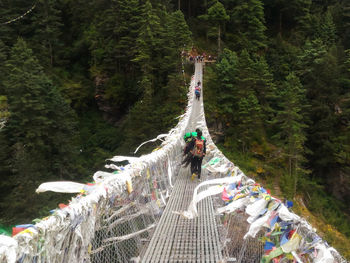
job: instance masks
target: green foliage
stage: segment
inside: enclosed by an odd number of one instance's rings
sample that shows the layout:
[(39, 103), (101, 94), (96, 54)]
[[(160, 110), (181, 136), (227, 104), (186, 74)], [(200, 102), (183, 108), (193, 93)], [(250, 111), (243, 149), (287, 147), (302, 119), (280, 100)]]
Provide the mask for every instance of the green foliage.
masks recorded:
[(259, 138), (261, 126), (261, 108), (256, 97), (253, 92), (245, 95), (247, 96), (242, 98), (238, 101), (238, 116), (237, 131), (240, 135), (241, 139), (238, 140), (242, 142), (242, 153), (246, 152), (250, 148), (251, 144)]
[[(80, 153), (78, 158), (81, 165), (80, 171), (85, 176), (84, 180), (91, 180), (91, 176), (96, 170), (101, 168), (107, 158), (111, 158), (115, 154), (117, 154), (116, 150), (124, 139), (124, 136), (119, 129), (103, 120), (102, 114), (95, 109), (91, 107), (88, 111), (84, 111), (80, 116), (79, 121), (79, 151)], [(86, 167), (88, 168), (81, 168)]]
[(191, 32), (184, 18), (184, 14), (180, 11), (176, 11), (172, 13), (171, 13), (168, 20), (170, 25), (169, 24), (168, 32), (170, 32), (170, 37), (172, 38), (173, 44), (172, 42), (173, 47), (179, 51), (185, 46), (185, 47), (189, 47), (190, 46), (192, 41), (191, 38), (192, 33)]
[[(6, 178), (8, 186), (6, 190), (7, 194), (1, 205), (2, 209), (8, 218), (26, 218), (31, 215), (32, 211), (23, 208), (29, 206), (35, 210), (40, 204), (36, 198), (27, 194), (33, 192), (39, 183), (55, 174), (59, 178), (74, 178), (74, 160), (77, 153), (74, 140), (75, 116), (51, 82), (44, 73), (36, 58), (23, 40), (19, 39), (15, 46), (11, 50), (10, 57), (6, 64), (6, 70), (9, 74), (4, 84), (9, 106), (10, 117), (3, 132), (2, 141), (6, 157), (1, 160), (3, 165), (9, 169), (6, 174)], [(8, 207), (9, 200), (21, 200), (21, 207)]]
[[(5, 62), (7, 58), (7, 47), (0, 39), (0, 80), (2, 80), (3, 80), (5, 76), (4, 67)], [(2, 94), (4, 89), (2, 82), (3, 81), (0, 81), (0, 94)]]
[(335, 137), (334, 132), (337, 132), (333, 128), (336, 124), (336, 119), (334, 113), (334, 107), (339, 97), (339, 84), (338, 80), (340, 75), (337, 59), (331, 51), (328, 51), (320, 39), (311, 42), (307, 42), (304, 49), (304, 53), (300, 57), (300, 78), (304, 85), (307, 91), (307, 97), (310, 105), (309, 109), (304, 115), (311, 119), (310, 120), (308, 133), (309, 135), (307, 143), (308, 148), (314, 153), (310, 159), (316, 169), (326, 169), (334, 164), (334, 156), (336, 144), (333, 141)]
[(301, 51), (300, 47), (294, 45), (282, 38), (281, 35), (277, 35), (276, 38), (272, 39), (269, 45), (269, 49), (266, 55), (266, 59), (269, 66), (276, 82), (279, 83), (285, 79), (290, 72), (296, 70), (298, 61), (298, 55), (300, 55)]
[(226, 21), (228, 21), (230, 17), (227, 14), (224, 5), (218, 1), (217, 1), (208, 9), (207, 14), (200, 16), (199, 18), (203, 19), (209, 22), (209, 24), (213, 25), (217, 27), (218, 33), (217, 32), (218, 46), (218, 53), (222, 52), (221, 51), (221, 31), (224, 26)]
[(235, 4), (231, 10), (229, 10), (230, 15), (231, 19), (228, 28), (229, 33), (228, 38), (235, 50), (244, 48), (250, 51), (257, 51), (266, 47), (266, 39), (265, 32), (266, 30), (263, 3), (259, 0), (236, 0)]
[(336, 43), (337, 39), (336, 31), (336, 27), (333, 21), (333, 19), (332, 15), (330, 11), (327, 11), (327, 12), (323, 18), (322, 20), (323, 20), (321, 25), (320, 27), (319, 36), (325, 44), (329, 47), (330, 47)]
[(220, 114), (223, 115), (225, 123), (232, 121), (229, 117), (237, 106), (236, 105), (235, 100), (237, 96), (237, 88), (235, 84), (237, 78), (238, 68), (238, 58), (235, 52), (225, 49), (221, 56), (219, 63), (217, 63), (216, 68), (217, 77), (215, 79), (215, 83), (211, 85), (217, 85), (217, 103), (216, 107), (220, 110)]
[[(306, 134), (305, 130), (307, 126), (303, 118), (302, 111), (306, 109), (306, 100), (305, 91), (298, 78), (292, 72), (282, 84), (279, 100), (279, 110), (274, 121), (277, 125), (279, 130), (273, 137), (278, 138), (277, 142), (283, 150), (283, 156), (287, 165), (288, 175), (290, 178), (283, 177), (284, 181), (284, 185), (289, 188), (285, 192), (294, 197), (296, 193), (299, 180), (300, 177), (305, 175), (306, 171), (302, 168), (305, 161), (304, 155), (306, 151), (304, 146), (306, 139)], [(292, 181), (292, 193), (290, 190)]]
[[(209, 125), (223, 133), (217, 140), (223, 142), (225, 152), (252, 177), (266, 170), (261, 163), (267, 164), (270, 170), (265, 179), (273, 185), (280, 185), (285, 197), (292, 198), (297, 194), (305, 194), (309, 191), (320, 192), (324, 185), (330, 186), (321, 194), (328, 198), (327, 205), (337, 207), (335, 212), (345, 223), (339, 229), (345, 233), (349, 233), (345, 225), (349, 222), (343, 212), (349, 210), (338, 205), (336, 199), (328, 197), (333, 195), (344, 202), (349, 199), (349, 140), (348, 132), (349, 115), (349, 60), (341, 45), (336, 46), (339, 38), (344, 39), (336, 33), (341, 29), (335, 7), (323, 5), (310, 15), (310, 1), (298, 1), (294, 2), (276, 1), (267, 3), (267, 31), (272, 37), (265, 43), (268, 47), (266, 57), (260, 52), (237, 45), (243, 38), (238, 36), (236, 41), (232, 44), (231, 28), (225, 32), (226, 45), (231, 45), (236, 52), (225, 50), (220, 56), (216, 65), (206, 70), (205, 88), (209, 98), (205, 98), (207, 118)], [(327, 209), (326, 204), (322, 204), (316, 209), (312, 208), (315, 214), (327, 214), (326, 221), (339, 224)], [(236, 17), (232, 11), (238, 7), (239, 1), (222, 1), (232, 20)], [(297, 16), (291, 18), (289, 11), (298, 9)], [(276, 16), (275, 10), (282, 10), (281, 17)], [(313, 200), (309, 207), (316, 206), (317, 200)], [(315, 32), (310, 31), (312, 18), (314, 28)]]
[(38, 49), (41, 51), (36, 53), (40, 54), (39, 58), (42, 64), (43, 65), (52, 67), (54, 63), (58, 63), (59, 58), (58, 54), (62, 48), (63, 44), (61, 39), (63, 22), (62, 24), (59, 7), (60, 2), (53, 0), (39, 0), (36, 5), (35, 11), (33, 13), (30, 17), (32, 21), (32, 30), (34, 31), (34, 35), (31, 40), (33, 43), (33, 50)]
[[(338, 225), (344, 233), (348, 233), (347, 222), (340, 211), (348, 208), (339, 205), (332, 195), (346, 203), (350, 200), (350, 141), (349, 130), (350, 114), (349, 91), (350, 7), (347, 2), (334, 0), (320, 1), (303, 0), (287, 1), (248, 0), (170, 1), (148, 0), (89, 1), (77, 0), (39, 0), (33, 12), (18, 21), (0, 26), (0, 118), (6, 115), (7, 123), (0, 133), (0, 176), (6, 179), (0, 184), (1, 222), (12, 220), (28, 222), (35, 214), (43, 215), (58, 202), (59, 197), (51, 194), (35, 196), (33, 191), (41, 181), (66, 179), (84, 181), (103, 165), (105, 159), (120, 153), (130, 154), (140, 143), (168, 130), (177, 123), (175, 117), (184, 112), (187, 90), (184, 86), (180, 53), (183, 48), (189, 50), (193, 42), (198, 51), (218, 57), (217, 63), (205, 67), (204, 96), (208, 125), (219, 134), (216, 139), (222, 143), (222, 149), (251, 176), (259, 176), (272, 186), (280, 185), (286, 196), (309, 192), (311, 199), (308, 203), (315, 213), (324, 214), (327, 220)], [(1, 0), (0, 5), (1, 23), (20, 16), (33, 5), (26, 0)], [(186, 65), (185, 73), (190, 74), (192, 66)], [(140, 149), (145, 153), (153, 145)], [(336, 221), (332, 213), (344, 221)]]
[(330, 196), (322, 189), (318, 189), (314, 187), (308, 189), (308, 193), (310, 197), (308, 205), (309, 209), (313, 212), (319, 215), (331, 224), (337, 227), (337, 229), (345, 235), (349, 237), (350, 235), (350, 223), (343, 211), (346, 210), (346, 204), (343, 203)]

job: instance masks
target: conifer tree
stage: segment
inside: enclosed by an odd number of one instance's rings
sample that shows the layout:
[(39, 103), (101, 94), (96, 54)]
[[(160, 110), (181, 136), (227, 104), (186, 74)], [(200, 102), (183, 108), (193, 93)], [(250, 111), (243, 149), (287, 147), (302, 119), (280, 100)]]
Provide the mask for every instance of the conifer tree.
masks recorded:
[(262, 126), (261, 119), (261, 108), (259, 104), (258, 100), (255, 95), (252, 91), (248, 91), (246, 97), (241, 98), (238, 102), (238, 111), (237, 113), (238, 117), (238, 121), (236, 125), (237, 129), (238, 137), (238, 141), (242, 142), (242, 151), (244, 155), (249, 150), (252, 143), (257, 141), (261, 131)]
[(312, 1), (310, 0), (294, 0), (296, 1), (291, 1), (287, 4), (291, 5), (290, 7), (290, 11), (294, 12), (293, 15), (294, 16), (297, 23), (297, 29), (301, 31), (299, 32), (305, 36), (310, 32), (310, 9)]
[(183, 13), (180, 11), (176, 11), (172, 13), (171, 13), (169, 18), (170, 22), (170, 33), (173, 40), (175, 49), (179, 52), (184, 48), (184, 45), (187, 49), (190, 46), (191, 42), (191, 32), (185, 20)]
[(218, 53), (222, 52), (221, 51), (221, 41), (222, 29), (224, 26), (225, 22), (229, 20), (230, 17), (227, 14), (225, 8), (222, 3), (218, 1), (212, 5), (208, 10), (208, 14), (205, 16), (207, 20), (214, 24), (218, 29), (217, 39), (218, 43)]
[(134, 70), (134, 64), (131, 60), (135, 57), (136, 41), (134, 40), (138, 37), (140, 18), (140, 6), (138, 1), (132, 0), (130, 1), (124, 0), (118, 1), (106, 1), (98, 14), (96, 14), (94, 21), (90, 25), (89, 30), (86, 31), (86, 35), (88, 39), (93, 57), (93, 66), (96, 66), (98, 69), (106, 71), (110, 74), (116, 71), (122, 72), (128, 74)]
[(339, 81), (340, 75), (337, 58), (331, 52), (327, 52), (327, 49), (320, 39), (306, 43), (303, 54), (299, 58), (299, 71), (300, 79), (306, 90), (310, 106), (309, 110), (305, 112), (305, 116), (310, 119), (308, 134), (307, 146), (314, 154), (308, 157), (314, 168), (315, 174), (321, 175), (335, 164), (334, 155), (336, 151), (336, 145), (332, 142), (335, 137), (334, 130), (336, 119), (334, 112), (334, 108), (339, 98)]
[(240, 98), (246, 96), (252, 92), (254, 92), (254, 94), (257, 98), (265, 116), (267, 119), (270, 109), (270, 104), (274, 102), (275, 91), (275, 87), (273, 81), (272, 75), (269, 70), (268, 66), (264, 57), (256, 56), (251, 56), (247, 50), (243, 50), (239, 57), (238, 87), (238, 91)]
[[(21, 203), (22, 211), (15, 216), (22, 219), (38, 208), (38, 200), (31, 194), (40, 183), (53, 177), (64, 179), (72, 178), (74, 174), (73, 164), (77, 153), (74, 136), (74, 115), (69, 107), (44, 73), (42, 68), (24, 41), (21, 38), (11, 50), (10, 57), (6, 64), (8, 75), (4, 83), (9, 106), (10, 117), (6, 126), (3, 130), (7, 147), (7, 161), (12, 172), (7, 179), (12, 183), (6, 199)], [(8, 212), (10, 216), (14, 216), (15, 211), (8, 207), (4, 211)], [(32, 209), (24, 209), (28, 206)]]
[(216, 79), (217, 83), (217, 89), (216, 96), (217, 106), (222, 117), (225, 123), (232, 125), (234, 122), (233, 117), (233, 113), (237, 111), (238, 109), (237, 101), (239, 100), (238, 93), (237, 77), (238, 71), (238, 57), (236, 53), (228, 49), (224, 49), (217, 64), (215, 69), (217, 77)]
[(254, 86), (255, 93), (261, 106), (263, 111), (266, 118), (270, 115), (271, 111), (271, 106), (276, 103), (276, 89), (273, 78), (266, 60), (264, 56), (256, 56), (252, 74), (254, 74), (256, 79)]
[(341, 90), (341, 94), (339, 97), (334, 109), (335, 111), (336, 124), (334, 128), (335, 132), (334, 144), (336, 148), (335, 153), (335, 158), (336, 164), (334, 170), (337, 176), (337, 178), (341, 179), (343, 183), (340, 191), (338, 191), (337, 197), (346, 202), (350, 201), (350, 196), (349, 192), (350, 188), (349, 180), (350, 172), (350, 94), (349, 90), (350, 84), (350, 50), (346, 50), (344, 56), (344, 61), (341, 67), (341, 76), (340, 81), (342, 85)]
[(61, 39), (62, 31), (63, 24), (60, 17), (61, 13), (58, 8), (59, 2), (55, 0), (39, 0), (37, 3), (36, 9), (30, 17), (33, 22), (32, 25), (34, 31), (34, 35), (32, 39), (33, 43), (33, 48), (36, 52), (36, 54), (40, 54), (40, 59), (45, 66), (50, 66), (52, 67), (54, 63), (57, 63), (58, 56), (57, 53), (59, 53), (63, 46)]
[(283, 37), (292, 35), (294, 37), (288, 42), (295, 44), (301, 45), (305, 41), (305, 37), (312, 35), (314, 33), (315, 29), (310, 26), (311, 19), (310, 15), (310, 11), (312, 0), (297, 0), (293, 1), (283, 0), (277, 0), (275, 1), (264, 1), (266, 5), (265, 8), (265, 13), (273, 16), (269, 18), (270, 22), (274, 23), (272, 29), (274, 26), (278, 30), (278, 34)]
[(336, 43), (337, 38), (336, 33), (336, 27), (333, 21), (333, 18), (331, 12), (328, 10), (324, 16), (322, 20), (321, 27), (320, 25), (319, 37), (328, 48), (332, 46)]
[(144, 92), (145, 98), (150, 99), (153, 93), (153, 78), (152, 73), (154, 61), (153, 55), (153, 51), (159, 46), (160, 39), (158, 37), (161, 33), (161, 29), (160, 20), (152, 6), (151, 1), (147, 0), (142, 8), (142, 15), (141, 24), (137, 41), (137, 53), (134, 61), (139, 63), (142, 73), (142, 78), (141, 85)]
[(306, 125), (304, 121), (303, 112), (306, 108), (306, 93), (297, 76), (293, 72), (286, 77), (286, 78), (281, 87), (278, 102), (279, 110), (274, 121), (274, 123), (278, 125), (279, 131), (274, 137), (278, 139), (278, 143), (282, 148), (288, 169), (288, 176), (294, 180), (286, 180), (293, 182), (292, 193), (288, 193), (294, 197), (296, 193), (296, 189), (300, 176), (305, 172), (302, 167), (305, 162), (304, 152), (306, 152), (305, 148), (306, 134)]
[(239, 50), (244, 48), (250, 51), (256, 51), (266, 47), (266, 38), (265, 33), (266, 29), (264, 15), (264, 10), (262, 2), (259, 0), (238, 0), (236, 5), (232, 11), (231, 20), (231, 25), (234, 44)]
[(346, 1), (343, 1), (341, 6), (342, 10), (342, 23), (341, 28), (342, 26), (344, 36), (343, 37), (343, 42), (346, 50), (350, 48), (350, 3)]
[(164, 85), (166, 85), (168, 79), (164, 76), (170, 75), (181, 72), (182, 68), (180, 57), (181, 52), (184, 48), (188, 48), (191, 44), (191, 33), (187, 24), (181, 11), (174, 11), (176, 12), (162, 14), (162, 18), (166, 18), (162, 21), (163, 29), (161, 32), (161, 36), (160, 47), (157, 47), (157, 58), (159, 71), (162, 76), (161, 83)]
[(7, 60), (7, 48), (4, 43), (0, 40), (0, 95), (3, 94), (4, 94), (3, 80), (4, 80), (6, 76), (4, 70), (5, 61)]
[(117, 35), (118, 43), (117, 48), (120, 52), (119, 56), (125, 57), (124, 64), (131, 60), (135, 57), (135, 52), (136, 44), (135, 39), (137, 39), (140, 20), (140, 10), (139, 1), (135, 0), (124, 0), (122, 1), (118, 1), (119, 6), (118, 11), (118, 27), (114, 30)]

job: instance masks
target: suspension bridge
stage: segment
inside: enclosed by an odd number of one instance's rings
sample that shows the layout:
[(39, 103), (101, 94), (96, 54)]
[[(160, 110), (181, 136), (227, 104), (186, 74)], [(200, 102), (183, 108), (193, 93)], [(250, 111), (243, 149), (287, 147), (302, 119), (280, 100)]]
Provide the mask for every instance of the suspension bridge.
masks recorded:
[[(199, 101), (194, 98), (194, 89), (197, 82), (202, 82), (203, 63), (195, 63), (195, 71), (188, 93), (188, 103), (185, 114), (179, 117), (178, 125), (165, 134), (156, 137), (163, 140), (161, 147), (149, 154), (138, 157), (116, 156), (110, 159), (111, 164), (106, 165), (106, 171), (97, 171), (93, 177), (96, 184), (86, 185), (69, 182), (43, 184), (37, 191), (60, 191), (83, 192), (72, 199), (68, 205), (54, 210), (52, 215), (33, 225), (23, 225), (23, 231), (13, 237), (0, 236), (0, 262), (20, 263), (35, 262), (101, 262), (105, 263), (124, 262), (307, 262), (325, 263), (332, 262), (342, 263), (347, 262), (337, 251), (320, 238), (308, 222), (290, 211), (284, 203), (272, 196), (261, 186), (247, 176), (221, 153), (212, 141), (206, 125), (202, 95)], [(202, 166), (202, 182), (190, 179), (190, 170), (181, 166), (184, 145), (183, 136), (186, 132), (194, 131), (198, 127), (202, 129), (203, 133), (207, 140), (207, 153)], [(127, 165), (121, 165), (125, 160), (129, 161)]]

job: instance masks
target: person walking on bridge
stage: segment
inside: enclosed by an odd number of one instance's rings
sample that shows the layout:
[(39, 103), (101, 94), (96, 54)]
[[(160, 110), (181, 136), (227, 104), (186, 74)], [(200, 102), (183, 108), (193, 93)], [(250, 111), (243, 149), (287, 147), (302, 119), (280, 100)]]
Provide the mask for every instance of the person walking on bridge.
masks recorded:
[(200, 98), (201, 89), (200, 86), (196, 86), (195, 89), (195, 95), (197, 100), (201, 99)]
[(185, 154), (186, 154), (190, 151), (192, 153), (191, 168), (192, 179), (193, 181), (196, 175), (197, 175), (199, 180), (200, 180), (201, 172), (201, 166), (203, 158), (206, 154), (206, 141), (204, 137), (202, 136), (202, 132), (198, 127), (196, 130), (197, 136), (192, 140), (191, 141), (188, 146), (185, 150)]
[(192, 133), (189, 132), (184, 135), (184, 140), (186, 144), (184, 150), (183, 154), (185, 157), (181, 164), (185, 166), (183, 167), (187, 167), (191, 162), (192, 158), (193, 157), (191, 152), (188, 150), (189, 144), (190, 146), (192, 139), (193, 141), (196, 136), (197, 138), (197, 134), (196, 132), (192, 132)]

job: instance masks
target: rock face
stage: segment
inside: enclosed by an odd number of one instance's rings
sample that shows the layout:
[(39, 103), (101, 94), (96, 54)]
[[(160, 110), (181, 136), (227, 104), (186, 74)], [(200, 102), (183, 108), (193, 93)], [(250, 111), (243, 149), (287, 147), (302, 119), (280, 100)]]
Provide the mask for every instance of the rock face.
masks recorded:
[(224, 141), (224, 136), (223, 127), (222, 123), (218, 120), (217, 119), (214, 123), (208, 124), (208, 128), (212, 139), (215, 144), (217, 144)]
[[(349, 203), (350, 201), (350, 174), (346, 173), (345, 172), (340, 170), (337, 170), (333, 172), (332, 176), (328, 176), (329, 180), (328, 183), (330, 187), (330, 189), (333, 195), (338, 199), (344, 202)], [(350, 213), (350, 207), (348, 207), (348, 211), (346, 212)]]

